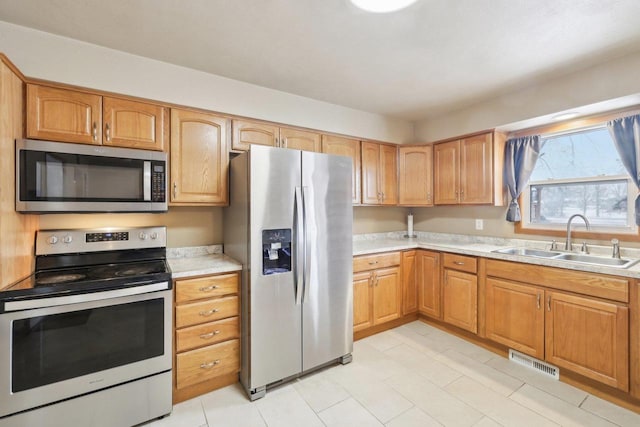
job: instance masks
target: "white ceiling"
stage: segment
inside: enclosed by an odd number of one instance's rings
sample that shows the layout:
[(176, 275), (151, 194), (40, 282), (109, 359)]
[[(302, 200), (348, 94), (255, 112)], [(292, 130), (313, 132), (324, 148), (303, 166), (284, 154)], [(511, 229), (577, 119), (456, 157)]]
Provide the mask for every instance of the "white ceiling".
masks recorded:
[(195, 69), (323, 101), (408, 120), (417, 120), (466, 106), (501, 94), (640, 50), (640, 0), (422, 0), (402, 11), (386, 15), (364, 13), (343, 0), (0, 0), (0, 20)]

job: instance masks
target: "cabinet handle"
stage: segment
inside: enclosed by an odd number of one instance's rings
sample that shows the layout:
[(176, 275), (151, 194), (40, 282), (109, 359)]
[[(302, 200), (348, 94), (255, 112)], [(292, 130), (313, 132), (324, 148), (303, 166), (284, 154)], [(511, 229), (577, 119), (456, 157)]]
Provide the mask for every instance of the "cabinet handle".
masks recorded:
[(460, 261), (455, 261), (453, 262), (456, 266), (457, 265), (461, 266), (465, 264), (464, 262)]
[(221, 332), (218, 330), (217, 330), (204, 334), (200, 335), (200, 338), (203, 339), (207, 339), (219, 334)]
[(275, 138), (275, 147), (280, 147), (280, 140), (277, 138)]
[(97, 141), (98, 131), (97, 127), (97, 123), (95, 122), (93, 122), (92, 131), (92, 137), (93, 141)]
[(551, 296), (548, 296), (547, 301), (547, 311), (550, 312), (551, 310)]
[(281, 147), (283, 148), (287, 148), (287, 139), (285, 138), (281, 138), (280, 141)]
[(209, 292), (213, 290), (217, 289), (220, 287), (217, 285), (211, 285), (206, 287), (201, 287), (200, 286), (199, 291), (204, 292)]
[(431, 201), (431, 195), (428, 191), (427, 196), (427, 202), (430, 203)]
[(464, 190), (461, 190), (460, 193), (460, 197), (461, 201), (464, 200)]
[(378, 264), (378, 261), (369, 261), (368, 263), (369, 265), (373, 265)]
[(219, 359), (211, 362), (206, 363), (202, 363), (200, 366), (200, 368), (205, 369), (210, 369), (216, 365), (217, 365), (221, 362), (220, 361)]
[(174, 181), (173, 186), (173, 198), (175, 199), (177, 196), (177, 183), (178, 182)]
[(111, 138), (110, 133), (110, 127), (108, 123), (105, 126), (105, 133), (106, 141), (109, 142), (110, 142)]
[(459, 201), (459, 193), (456, 189), (455, 193), (455, 197), (456, 201)]
[(538, 309), (542, 308), (541, 307), (540, 305), (541, 301), (541, 294), (538, 293), (537, 296), (536, 300), (537, 308)]
[(219, 311), (219, 309), (215, 308), (207, 311), (203, 311), (199, 312), (199, 315), (202, 316), (209, 316)]

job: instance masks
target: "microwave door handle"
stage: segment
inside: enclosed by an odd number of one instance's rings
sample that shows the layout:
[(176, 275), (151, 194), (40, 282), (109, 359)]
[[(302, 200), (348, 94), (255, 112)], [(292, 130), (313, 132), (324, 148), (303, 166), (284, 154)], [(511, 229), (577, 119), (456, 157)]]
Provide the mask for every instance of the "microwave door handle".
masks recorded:
[(143, 161), (143, 197), (144, 201), (151, 201), (151, 161)]

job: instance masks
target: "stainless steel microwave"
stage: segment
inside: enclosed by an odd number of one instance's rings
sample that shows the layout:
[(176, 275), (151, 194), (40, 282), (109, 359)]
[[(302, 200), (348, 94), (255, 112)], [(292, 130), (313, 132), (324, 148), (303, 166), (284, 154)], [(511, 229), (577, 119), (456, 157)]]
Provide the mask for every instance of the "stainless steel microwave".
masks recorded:
[(16, 140), (16, 211), (21, 212), (54, 213), (71, 212), (162, 212), (167, 211), (167, 153), (154, 151), (24, 139)]

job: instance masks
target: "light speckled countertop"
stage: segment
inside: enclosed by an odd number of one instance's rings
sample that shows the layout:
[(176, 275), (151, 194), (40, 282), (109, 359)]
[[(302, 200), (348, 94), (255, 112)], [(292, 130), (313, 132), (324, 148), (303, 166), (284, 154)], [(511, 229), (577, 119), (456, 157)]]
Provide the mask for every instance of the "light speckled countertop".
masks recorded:
[[(504, 260), (576, 270), (635, 278), (640, 278), (640, 262), (626, 269), (612, 267), (592, 265), (568, 261), (497, 253), (491, 252), (497, 249), (512, 247), (523, 247), (539, 249), (549, 249), (549, 242), (527, 240), (498, 238), (418, 232), (418, 237), (410, 239), (403, 237), (401, 232), (394, 232), (354, 236), (353, 247), (354, 256), (361, 255), (413, 249), (417, 248)], [(590, 250), (594, 256), (611, 256), (611, 247), (591, 245)], [(622, 247), (621, 252), (622, 258), (640, 258), (640, 249), (626, 249)]]
[(181, 248), (169, 248), (167, 251), (168, 262), (174, 279), (195, 276), (224, 273), (242, 270), (242, 265), (235, 260), (223, 254), (221, 245)]

